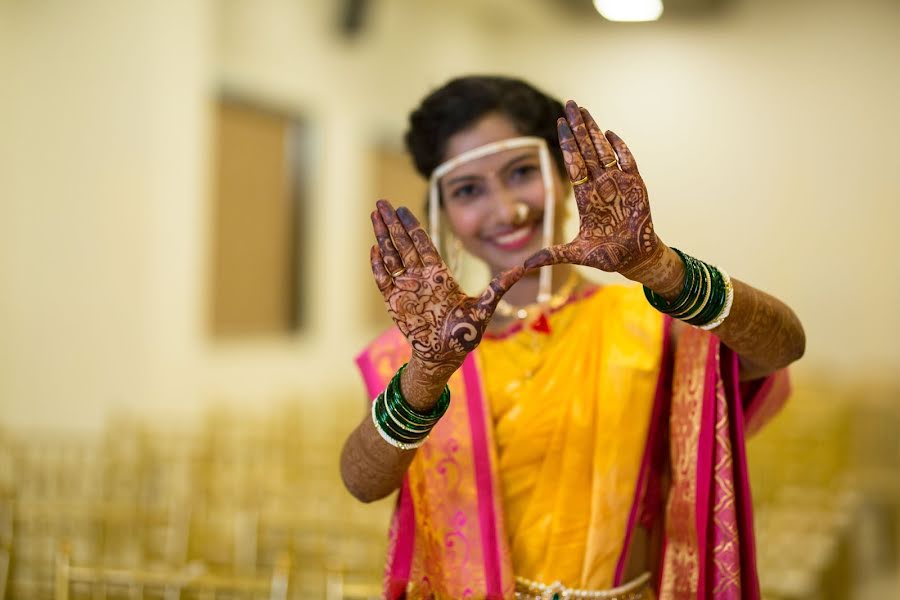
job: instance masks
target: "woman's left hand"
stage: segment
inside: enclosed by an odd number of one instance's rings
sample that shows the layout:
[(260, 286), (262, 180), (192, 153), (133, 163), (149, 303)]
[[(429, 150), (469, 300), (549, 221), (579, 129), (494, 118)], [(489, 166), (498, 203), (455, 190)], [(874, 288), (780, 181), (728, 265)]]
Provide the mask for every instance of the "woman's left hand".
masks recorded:
[(651, 217), (647, 191), (633, 156), (624, 142), (613, 131), (602, 132), (588, 111), (570, 100), (566, 105), (566, 119), (560, 118), (557, 123), (559, 139), (567, 171), (573, 186), (580, 219), (579, 232), (573, 241), (540, 250), (525, 261), (526, 270), (559, 263), (577, 264), (594, 267), (609, 272), (618, 272), (630, 279), (640, 281), (662, 261), (667, 248), (656, 235)]

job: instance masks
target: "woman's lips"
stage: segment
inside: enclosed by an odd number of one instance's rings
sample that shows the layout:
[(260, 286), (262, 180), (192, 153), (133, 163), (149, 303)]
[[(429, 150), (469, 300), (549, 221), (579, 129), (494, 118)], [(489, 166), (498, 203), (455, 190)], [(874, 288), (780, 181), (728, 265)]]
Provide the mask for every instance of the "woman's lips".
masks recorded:
[(514, 251), (519, 250), (525, 247), (531, 242), (538, 230), (538, 223), (534, 222), (533, 223), (517, 228), (507, 233), (493, 237), (490, 241), (497, 247), (505, 251)]

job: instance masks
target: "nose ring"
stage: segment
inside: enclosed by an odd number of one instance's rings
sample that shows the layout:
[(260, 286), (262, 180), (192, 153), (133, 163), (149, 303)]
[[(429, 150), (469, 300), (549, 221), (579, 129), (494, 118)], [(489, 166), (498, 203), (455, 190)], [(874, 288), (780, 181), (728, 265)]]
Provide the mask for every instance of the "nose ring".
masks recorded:
[(530, 207), (526, 203), (522, 202), (517, 202), (515, 206), (515, 212), (513, 224), (518, 225), (524, 224), (528, 218), (530, 211)]

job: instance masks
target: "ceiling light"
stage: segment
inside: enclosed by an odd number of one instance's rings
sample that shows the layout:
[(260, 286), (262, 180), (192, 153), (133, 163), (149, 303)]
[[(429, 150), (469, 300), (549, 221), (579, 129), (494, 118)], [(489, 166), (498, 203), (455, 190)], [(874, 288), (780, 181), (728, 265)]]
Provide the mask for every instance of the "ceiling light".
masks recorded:
[(594, 8), (605, 18), (611, 21), (650, 21), (657, 20), (663, 12), (662, 0), (593, 0)]

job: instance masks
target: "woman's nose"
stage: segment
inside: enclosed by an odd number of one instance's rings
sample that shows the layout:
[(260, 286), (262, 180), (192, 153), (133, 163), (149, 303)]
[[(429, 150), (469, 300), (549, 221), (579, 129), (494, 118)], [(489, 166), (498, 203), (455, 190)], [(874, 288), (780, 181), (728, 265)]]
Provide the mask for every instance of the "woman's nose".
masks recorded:
[(505, 223), (513, 223), (516, 219), (516, 207), (519, 201), (513, 193), (503, 186), (499, 186), (495, 191), (494, 195), (496, 215)]

